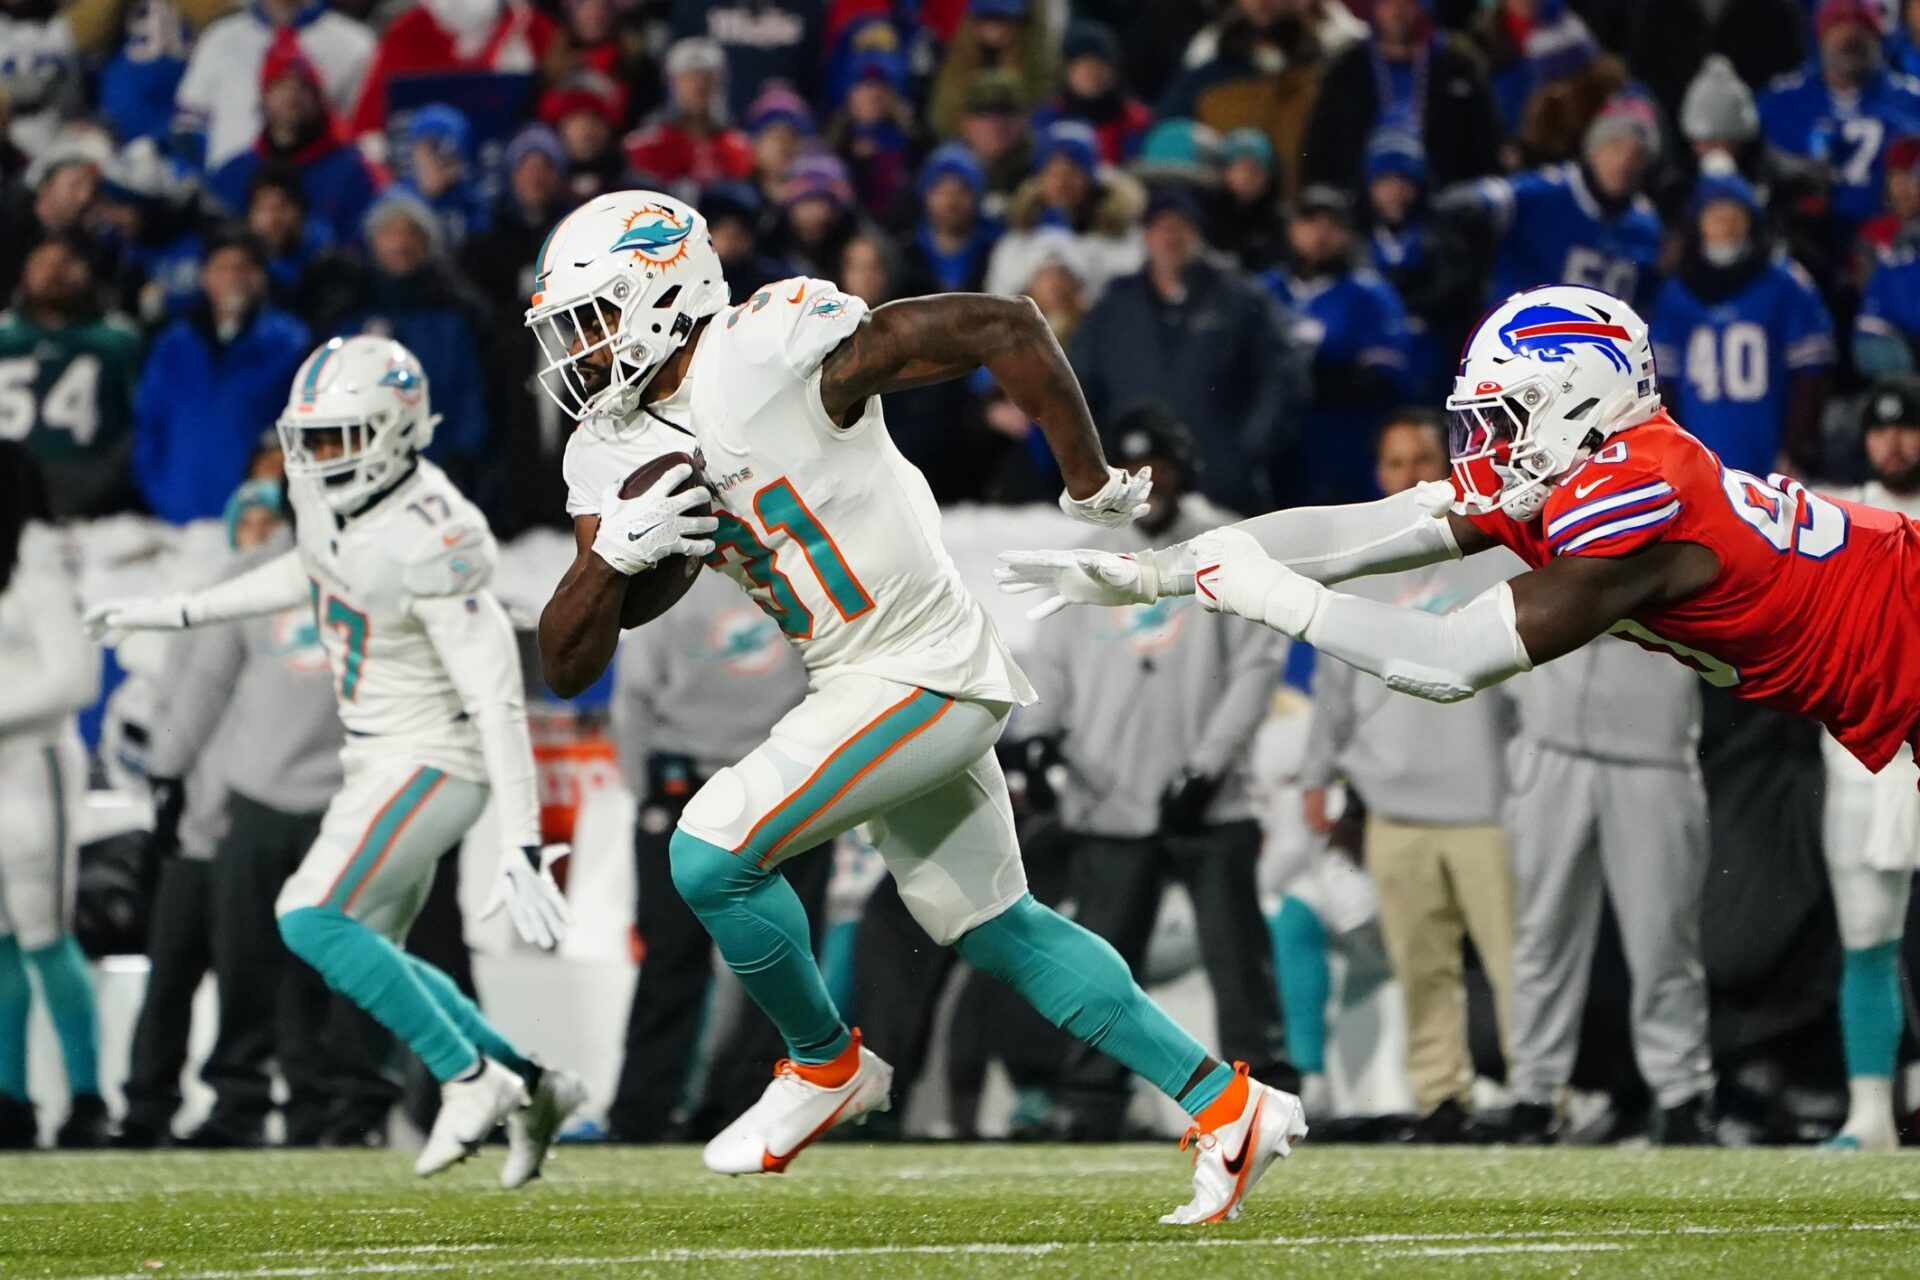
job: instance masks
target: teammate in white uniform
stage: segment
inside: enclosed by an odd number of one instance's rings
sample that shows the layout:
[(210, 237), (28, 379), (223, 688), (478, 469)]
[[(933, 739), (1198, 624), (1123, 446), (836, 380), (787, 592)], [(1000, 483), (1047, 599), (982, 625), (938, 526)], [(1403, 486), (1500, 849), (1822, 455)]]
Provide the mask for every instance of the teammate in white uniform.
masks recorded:
[(433, 429), (426, 380), (414, 355), (388, 339), (358, 337), (326, 343), (302, 364), (280, 423), (298, 547), (247, 574), (191, 595), (106, 603), (88, 615), (96, 634), (202, 625), (276, 612), (310, 599), (335, 679), (346, 740), (343, 787), (329, 806), (315, 844), (280, 894), (276, 908), (287, 946), (411, 1046), (442, 1084), (442, 1108), (415, 1170), (428, 1175), (468, 1157), (504, 1119), (512, 1144), (502, 1183), (515, 1187), (535, 1176), (566, 1115), (582, 1101), (582, 1085), (566, 1073), (542, 1068), (512, 1047), (446, 975), (398, 948), (426, 897), (438, 857), (458, 844), (493, 792), (503, 848), (495, 899), (527, 940), (550, 950), (566, 930), (568, 911), (549, 870), (560, 849), (539, 847), (538, 805), (517, 643), (505, 611), (488, 588), (497, 549), (483, 516), (433, 464), (420, 457)]
[(73, 716), (98, 698), (98, 654), (83, 642), (65, 543), (47, 520), (47, 501), (35, 461), (18, 442), (0, 441), (0, 673), (0, 863), (0, 1147), (32, 1148), (38, 1127), (26, 1090), (27, 1025), (31, 998), (28, 969), (35, 971), (62, 1050), (72, 1102), (56, 1141), (63, 1147), (103, 1145), (107, 1112), (98, 1092), (94, 1000), (85, 961), (71, 931), (77, 853), (69, 817), (87, 787), (86, 761)]
[[(1233, 1217), (1258, 1175), (1305, 1130), (1298, 1101), (1218, 1062), (1144, 996), (1113, 949), (1028, 895), (1004, 781), (991, 750), (1013, 706), (1035, 696), (980, 606), (964, 589), (940, 541), (938, 513), (924, 479), (891, 444), (877, 395), (988, 369), (1045, 433), (1066, 478), (1065, 510), (1096, 525), (1123, 525), (1142, 510), (1150, 481), (1107, 466), (1078, 386), (1040, 313), (1028, 300), (947, 294), (874, 309), (819, 279), (779, 281), (733, 307), (703, 219), (693, 208), (654, 192), (603, 195), (562, 220), (543, 248), (529, 321), (548, 355), (542, 381), (579, 424), (565, 457), (579, 555), (542, 616), (541, 647), (549, 684), (564, 694), (591, 682), (611, 658), (628, 583), (670, 554), (696, 554), (738, 582), (795, 643), (809, 670), (811, 692), (756, 751), (715, 777), (689, 802), (670, 846), (675, 883), (792, 1051), (761, 1099), (706, 1147), (706, 1164), (720, 1173), (778, 1171), (826, 1129), (888, 1104), (891, 1071), (842, 1021), (818, 975), (798, 897), (771, 869), (788, 855), (866, 822), (910, 910), (929, 935), (1024, 994), (1045, 1016), (1153, 1081), (1194, 1115), (1199, 1148), (1193, 1200), (1166, 1220), (1195, 1223)], [(669, 497), (688, 472), (675, 467), (638, 499), (617, 496), (626, 475), (675, 450), (695, 457), (710, 488)], [(686, 514), (711, 498), (715, 517)]]
[[(1914, 871), (1920, 870), (1920, 774), (1909, 746), (1878, 774), (1871, 773), (1828, 733), (1821, 734), (1827, 777), (1823, 849), (1844, 953), (1838, 1010), (1851, 1092), (1847, 1122), (1826, 1144), (1838, 1151), (1891, 1151), (1897, 1147), (1892, 1080), (1905, 1014), (1900, 975), (1900, 955)], [(1920, 518), (1920, 377), (1901, 373), (1876, 382), (1863, 403), (1862, 438), (1874, 478), (1854, 490), (1832, 490), (1835, 496)]]

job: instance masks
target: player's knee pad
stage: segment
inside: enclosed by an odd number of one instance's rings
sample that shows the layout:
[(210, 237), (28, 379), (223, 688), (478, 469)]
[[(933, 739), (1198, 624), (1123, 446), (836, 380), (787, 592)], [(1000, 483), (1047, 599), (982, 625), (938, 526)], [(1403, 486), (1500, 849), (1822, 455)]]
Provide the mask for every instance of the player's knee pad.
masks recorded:
[(765, 879), (768, 873), (756, 866), (751, 858), (734, 853), (677, 827), (669, 843), (670, 870), (675, 887), (687, 904), (698, 914), (721, 909), (733, 898)]

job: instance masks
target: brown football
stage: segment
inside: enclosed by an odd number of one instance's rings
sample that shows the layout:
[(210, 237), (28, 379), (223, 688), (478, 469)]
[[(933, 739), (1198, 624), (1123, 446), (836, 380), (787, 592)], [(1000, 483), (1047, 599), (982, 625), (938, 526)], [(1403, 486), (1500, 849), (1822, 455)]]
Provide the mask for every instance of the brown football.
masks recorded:
[[(689, 556), (677, 555), (663, 560), (650, 570), (633, 576), (628, 581), (621, 611), (622, 629), (632, 629), (658, 618), (682, 598), (691, 587), (701, 567), (699, 561)], [(675, 489), (676, 493), (706, 484), (704, 478), (694, 459), (684, 452), (674, 452), (656, 458), (632, 472), (621, 485), (620, 495), (623, 499), (641, 496), (674, 466), (685, 464), (694, 467), (692, 474)], [(690, 509), (689, 514), (710, 515), (710, 506), (703, 504)]]

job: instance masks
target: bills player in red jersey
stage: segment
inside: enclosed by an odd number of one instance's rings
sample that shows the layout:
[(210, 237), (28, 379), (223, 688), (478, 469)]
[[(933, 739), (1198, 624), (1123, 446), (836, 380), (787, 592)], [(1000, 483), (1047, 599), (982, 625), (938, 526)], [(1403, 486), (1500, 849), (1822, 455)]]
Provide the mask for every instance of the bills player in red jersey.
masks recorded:
[[(1920, 725), (1920, 525), (1902, 515), (1818, 495), (1783, 476), (1758, 477), (1729, 468), (1662, 410), (1645, 322), (1626, 304), (1595, 289), (1558, 284), (1514, 294), (1486, 317), (1469, 340), (1449, 405), (1454, 479), (1374, 503), (1276, 512), (1202, 535), (1181, 547), (1126, 556), (1084, 551), (1005, 552), (998, 572), (1004, 591), (1050, 591), (1038, 614), (1072, 603), (1125, 604), (1197, 590), (1206, 609), (1260, 620), (1413, 695), (1456, 701), (1610, 632), (1672, 655), (1738, 696), (1814, 718), (1869, 769), (1880, 770)], [(1450, 614), (1434, 615), (1332, 592), (1326, 584), (1469, 554), (1504, 543), (1531, 567)]]

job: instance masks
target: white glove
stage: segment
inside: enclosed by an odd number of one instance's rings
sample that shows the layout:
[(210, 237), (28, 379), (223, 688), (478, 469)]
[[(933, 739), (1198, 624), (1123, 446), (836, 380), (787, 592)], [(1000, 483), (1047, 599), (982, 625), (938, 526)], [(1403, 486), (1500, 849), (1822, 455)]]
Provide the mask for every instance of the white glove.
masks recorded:
[(1132, 474), (1109, 465), (1107, 482), (1099, 491), (1085, 499), (1074, 499), (1063, 489), (1058, 503), (1065, 514), (1083, 522), (1106, 528), (1121, 527), (1143, 516), (1149, 507), (1147, 501), (1152, 487), (1150, 466)]
[(571, 927), (572, 917), (564, 895), (552, 876), (552, 865), (572, 852), (567, 844), (550, 844), (543, 848), (511, 846), (503, 851), (498, 878), (481, 918), (488, 918), (504, 907), (521, 939), (546, 951), (553, 951)]
[(1455, 510), (1458, 504), (1456, 490), (1450, 481), (1426, 481), (1415, 484), (1414, 491), (1418, 503), (1437, 519), (1442, 518)]
[(1154, 583), (1149, 580), (1149, 565), (1133, 556), (1094, 550), (1003, 551), (993, 575), (1003, 593), (1012, 595), (1043, 590), (1052, 593), (1026, 614), (1029, 619), (1039, 621), (1073, 604), (1115, 607), (1151, 603), (1158, 598)]
[(691, 508), (712, 502), (712, 493), (700, 485), (676, 495), (672, 490), (692, 474), (692, 468), (682, 463), (663, 474), (651, 488), (637, 498), (624, 499), (619, 496), (619, 481), (602, 491), (600, 524), (591, 550), (617, 572), (629, 576), (645, 571), (672, 555), (687, 555), (698, 559), (712, 552), (714, 543), (702, 536), (716, 531), (719, 521), (712, 515), (696, 516), (684, 514)]
[(1329, 591), (1272, 558), (1251, 535), (1232, 527), (1222, 527), (1196, 537), (1191, 543), (1196, 559), (1196, 592), (1207, 611), (1249, 618), (1297, 639), (1303, 634)]
[(90, 608), (83, 617), (83, 628), (88, 640), (111, 647), (118, 645), (130, 632), (146, 630), (174, 631), (189, 627), (183, 596), (167, 596), (109, 600)]

